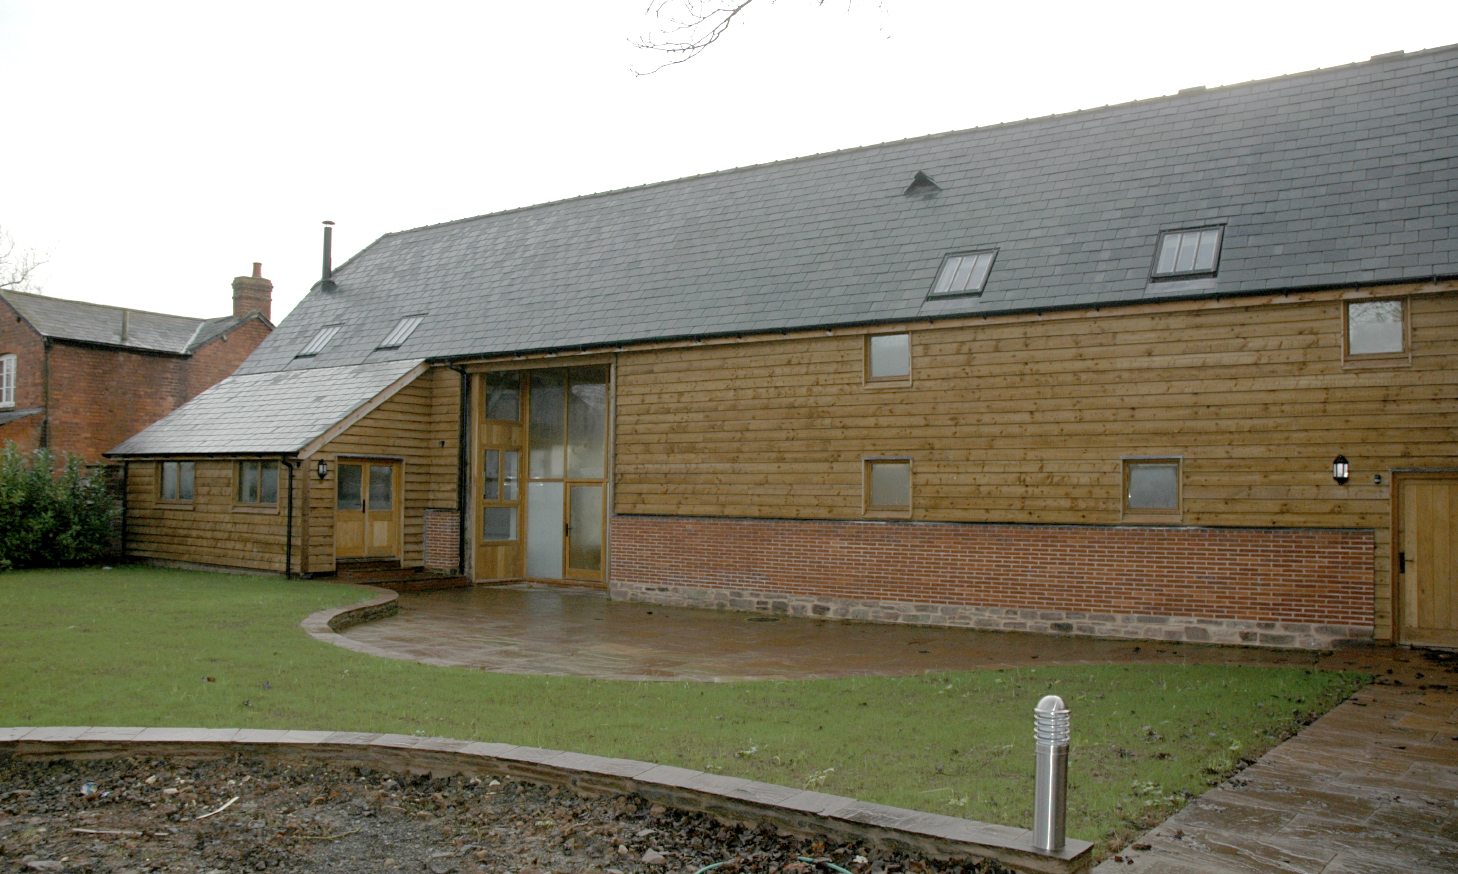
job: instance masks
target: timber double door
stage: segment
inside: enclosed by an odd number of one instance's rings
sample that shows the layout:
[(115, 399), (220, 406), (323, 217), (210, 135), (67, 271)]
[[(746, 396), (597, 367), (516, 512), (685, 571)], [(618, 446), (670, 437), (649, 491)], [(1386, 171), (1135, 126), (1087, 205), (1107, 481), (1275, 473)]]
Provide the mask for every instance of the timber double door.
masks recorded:
[(608, 434), (608, 367), (607, 366), (486, 373), (480, 379), (480, 425), (477, 431), (477, 580), (524, 578), (602, 583), (605, 577)]
[(1420, 646), (1458, 647), (1458, 474), (1416, 474), (1399, 474), (1396, 482), (1398, 526), (1395, 546), (1399, 611), (1399, 642)]
[(343, 559), (395, 559), (400, 557), (400, 514), (399, 507), (400, 465), (397, 461), (340, 459), (337, 465), (335, 524), (336, 557)]

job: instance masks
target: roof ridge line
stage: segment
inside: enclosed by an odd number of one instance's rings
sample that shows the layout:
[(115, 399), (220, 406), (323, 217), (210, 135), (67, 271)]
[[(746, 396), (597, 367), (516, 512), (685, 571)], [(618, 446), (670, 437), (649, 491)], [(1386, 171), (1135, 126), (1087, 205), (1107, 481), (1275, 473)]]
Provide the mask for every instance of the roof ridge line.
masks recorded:
[(1162, 101), (1199, 99), (1230, 89), (1324, 74), (1364, 66), (1384, 66), (1394, 62), (1458, 49), (1458, 42), (1448, 45), (1407, 52), (1399, 58), (1393, 53), (1373, 56), (1367, 60), (1214, 86), (1200, 86), (1200, 90), (1190, 90), (1092, 107), (947, 131), (937, 132), (821, 152), (628, 186), (516, 207), (384, 233), (336, 268), (336, 273), (348, 266), (356, 257), (386, 238), (601, 197), (616, 195), (679, 183), (868, 150), (964, 134), (1120, 109)]

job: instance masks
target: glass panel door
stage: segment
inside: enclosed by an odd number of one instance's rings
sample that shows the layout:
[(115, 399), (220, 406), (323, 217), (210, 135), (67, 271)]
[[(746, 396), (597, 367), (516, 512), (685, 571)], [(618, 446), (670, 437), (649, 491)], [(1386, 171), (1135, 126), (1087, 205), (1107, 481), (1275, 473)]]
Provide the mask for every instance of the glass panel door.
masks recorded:
[(532, 481), (527, 484), (527, 529), (526, 576), (540, 579), (563, 579), (564, 517), (564, 487), (561, 481)]
[(569, 516), (567, 552), (567, 568), (570, 576), (591, 579), (600, 579), (603, 571), (603, 535), (604, 487), (600, 485), (574, 485), (569, 489)]
[(336, 556), (340, 558), (356, 558), (365, 556), (366, 525), (364, 508), (363, 479), (363, 465), (355, 463), (341, 463), (337, 465), (335, 540)]

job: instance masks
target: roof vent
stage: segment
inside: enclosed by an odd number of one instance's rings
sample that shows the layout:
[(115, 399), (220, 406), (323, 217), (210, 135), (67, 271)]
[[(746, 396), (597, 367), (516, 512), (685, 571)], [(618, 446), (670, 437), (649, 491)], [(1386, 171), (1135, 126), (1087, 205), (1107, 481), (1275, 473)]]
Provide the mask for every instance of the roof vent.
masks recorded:
[(913, 197), (920, 196), (924, 198), (934, 197), (942, 189), (923, 171), (918, 170), (909, 186), (902, 194), (907, 197)]

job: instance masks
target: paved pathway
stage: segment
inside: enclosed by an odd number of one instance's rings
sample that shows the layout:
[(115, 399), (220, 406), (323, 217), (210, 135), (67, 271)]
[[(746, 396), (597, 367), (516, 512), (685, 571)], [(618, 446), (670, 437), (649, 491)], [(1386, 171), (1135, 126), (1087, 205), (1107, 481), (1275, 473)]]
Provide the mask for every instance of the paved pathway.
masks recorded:
[(401, 595), (399, 616), (347, 630), (341, 644), (390, 657), (505, 672), (643, 679), (716, 681), (898, 674), (1055, 664), (1122, 663), (1208, 663), (1310, 666), (1371, 672), (1379, 681), (1225, 784), (1211, 790), (1134, 844), (1138, 847), (1103, 862), (1095, 871), (1137, 874), (1364, 874), (1368, 872), (1458, 872), (1458, 658), (1383, 647), (1343, 650), (1319, 658), (1311, 653), (1136, 641), (1096, 640), (1001, 632), (792, 619), (609, 601), (598, 591), (523, 585)]

